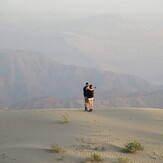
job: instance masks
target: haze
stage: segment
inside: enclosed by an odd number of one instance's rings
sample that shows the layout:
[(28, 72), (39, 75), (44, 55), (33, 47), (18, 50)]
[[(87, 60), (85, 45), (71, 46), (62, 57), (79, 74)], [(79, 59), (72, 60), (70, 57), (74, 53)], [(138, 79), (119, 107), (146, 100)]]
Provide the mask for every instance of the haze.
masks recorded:
[(161, 0), (47, 0), (49, 1), (41, 0), (16, 0), (12, 1), (10, 0), (1, 0), (0, 10), (1, 12), (1, 18), (6, 19), (9, 17), (22, 19), (31, 19), (38, 18), (36, 19), (51, 18), (62, 18), (93, 15), (96, 14), (119, 13), (163, 13), (163, 1)]
[(163, 66), (161, 61), (163, 60), (163, 16), (163, 1), (161, 0), (47, 0), (49, 1), (41, 0), (1, 0), (0, 5), (0, 49), (35, 51), (51, 57), (57, 61), (64, 64), (70, 64), (79, 66), (88, 67), (135, 75), (139, 76), (148, 81), (159, 84), (163, 84)]

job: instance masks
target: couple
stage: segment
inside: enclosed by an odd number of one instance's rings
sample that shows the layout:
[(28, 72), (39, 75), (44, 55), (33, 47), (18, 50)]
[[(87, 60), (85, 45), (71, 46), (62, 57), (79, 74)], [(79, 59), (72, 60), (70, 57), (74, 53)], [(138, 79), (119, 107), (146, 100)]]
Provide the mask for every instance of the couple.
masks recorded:
[[(83, 93), (85, 102), (85, 111), (87, 111), (92, 112), (93, 110), (93, 103), (94, 91), (96, 88), (97, 87), (92, 88), (92, 85), (88, 85), (90, 84), (88, 83), (87, 82), (83, 89)], [(90, 108), (89, 110), (88, 108), (88, 104)]]

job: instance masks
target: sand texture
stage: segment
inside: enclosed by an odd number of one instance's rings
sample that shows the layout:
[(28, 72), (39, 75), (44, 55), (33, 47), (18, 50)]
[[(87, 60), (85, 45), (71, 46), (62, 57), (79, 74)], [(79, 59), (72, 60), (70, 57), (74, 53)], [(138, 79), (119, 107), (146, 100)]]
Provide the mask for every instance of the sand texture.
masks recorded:
[[(80, 163), (87, 157), (94, 153), (100, 155), (106, 163), (114, 163), (119, 157), (126, 158), (132, 163), (163, 163), (163, 109), (133, 108), (110, 108), (106, 109), (96, 109), (93, 113), (85, 112), (81, 109), (68, 109), (34, 110), (22, 110), (16, 111), (0, 110), (0, 163), (53, 163), (57, 162), (70, 163)], [(123, 153), (122, 149), (124, 145), (133, 141), (138, 141), (144, 146), (144, 150), (133, 153)], [(63, 153), (56, 153), (49, 150), (52, 144), (64, 148), (65, 152)], [(63, 115), (67, 116), (68, 123), (61, 123)]]

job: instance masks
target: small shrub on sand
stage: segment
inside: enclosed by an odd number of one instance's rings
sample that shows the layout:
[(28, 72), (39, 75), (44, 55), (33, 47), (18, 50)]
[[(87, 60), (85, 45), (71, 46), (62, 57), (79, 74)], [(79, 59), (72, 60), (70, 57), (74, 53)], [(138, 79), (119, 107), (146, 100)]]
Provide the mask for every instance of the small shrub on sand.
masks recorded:
[(136, 152), (140, 150), (143, 150), (144, 149), (143, 144), (142, 146), (139, 142), (135, 141), (134, 142), (130, 142), (126, 145), (125, 146), (125, 147), (122, 151), (126, 153), (132, 153)]
[(62, 115), (60, 123), (62, 124), (70, 122), (69, 121), (69, 117), (67, 113), (66, 113)]
[(84, 158), (86, 159), (82, 162), (84, 163), (103, 163), (103, 160), (100, 155), (94, 153), (94, 155), (93, 153), (90, 157)]
[(65, 149), (64, 149), (56, 144), (51, 144), (50, 147), (50, 151), (56, 153), (61, 153), (65, 152)]
[(119, 158), (113, 163), (129, 163), (129, 160), (126, 158)]

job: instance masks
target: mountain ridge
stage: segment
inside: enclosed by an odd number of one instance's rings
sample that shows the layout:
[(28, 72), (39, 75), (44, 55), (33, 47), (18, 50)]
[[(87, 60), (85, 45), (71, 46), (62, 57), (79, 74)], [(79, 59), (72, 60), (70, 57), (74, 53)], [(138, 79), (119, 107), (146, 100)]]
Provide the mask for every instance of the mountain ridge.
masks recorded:
[[(162, 102), (163, 96), (163, 88), (162, 90), (158, 90), (150, 93), (140, 93), (133, 94), (135, 93), (125, 96), (111, 97), (105, 98), (107, 97), (101, 98), (95, 97), (95, 108), (118, 107), (135, 107), (154, 108), (159, 108), (163, 109), (163, 100)], [(40, 97), (24, 101), (16, 104), (8, 108), (11, 109), (17, 110), (38, 109), (50, 109), (69, 108), (84, 108), (83, 101), (83, 99), (60, 99), (53, 97)]]
[[(66, 65), (60, 64), (51, 59), (37, 53), (32, 52), (22, 51), (0, 50), (0, 66), (1, 64), (0, 73), (0, 107), (9, 107), (22, 102), (43, 97), (54, 97), (59, 100), (61, 99), (65, 100), (69, 98), (70, 104), (72, 100), (75, 104), (77, 99), (82, 98), (82, 88), (85, 82), (88, 81), (94, 84), (97, 88), (96, 93), (96, 97), (100, 99), (104, 97), (108, 98), (111, 96), (117, 96), (121, 94), (122, 98), (126, 93), (131, 94), (140, 91), (152, 92), (153, 91), (162, 88), (159, 86), (151, 84), (140, 78), (135, 76), (99, 70), (80, 67), (75, 66), (71, 65)], [(118, 92), (115, 94), (115, 90)], [(81, 104), (81, 101), (78, 103)], [(76, 98), (76, 100), (72, 99)]]
[(162, 53), (163, 49), (162, 47), (163, 41), (163, 30), (162, 15), (146, 14), (107, 14), (109, 15), (92, 16), (78, 19), (62, 21), (50, 19), (52, 20), (31, 21), (32, 20), (9, 23), (0, 22), (2, 29), (0, 32), (1, 37), (0, 42), (0, 48), (29, 50), (34, 51), (38, 51), (54, 59), (58, 62), (64, 64), (69, 64), (79, 66), (90, 67), (122, 73), (140, 76), (146, 80), (154, 83), (163, 84), (162, 63), (163, 57)]

